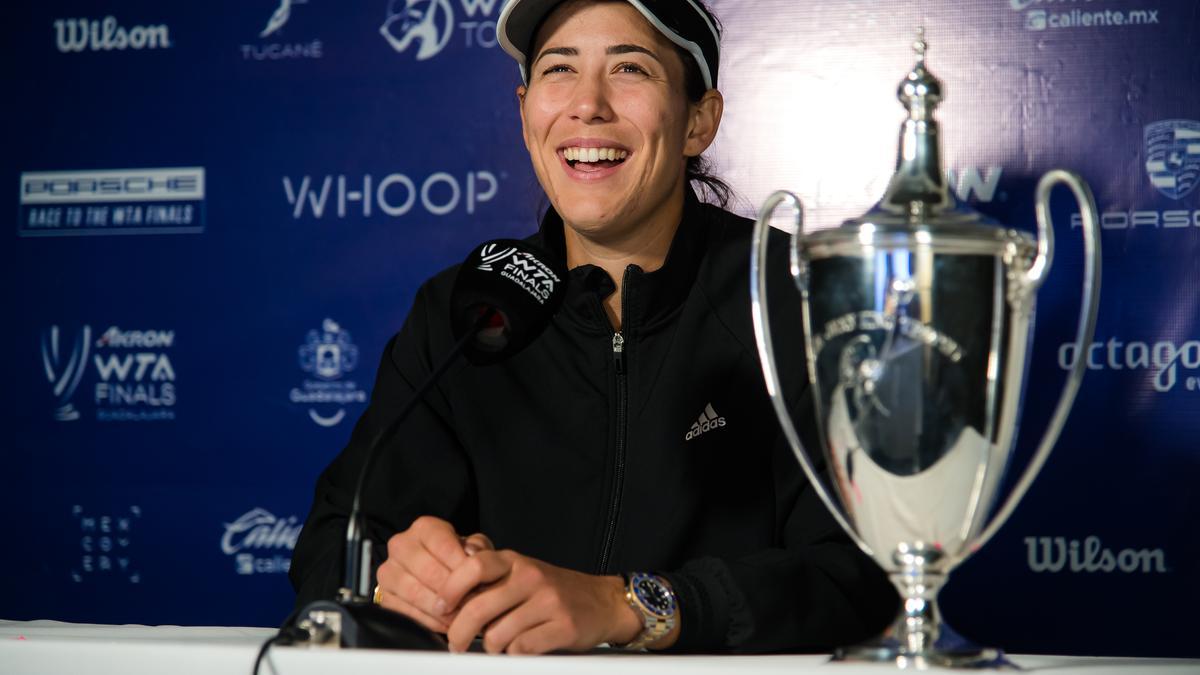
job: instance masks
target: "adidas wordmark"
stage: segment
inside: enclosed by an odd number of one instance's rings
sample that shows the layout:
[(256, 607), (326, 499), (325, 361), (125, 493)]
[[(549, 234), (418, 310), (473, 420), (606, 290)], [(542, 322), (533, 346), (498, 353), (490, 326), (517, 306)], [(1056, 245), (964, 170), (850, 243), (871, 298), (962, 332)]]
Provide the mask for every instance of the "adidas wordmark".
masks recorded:
[(708, 403), (703, 411), (692, 425), (690, 429), (685, 436), (685, 441), (689, 441), (707, 432), (717, 428), (726, 426), (726, 419), (722, 416), (718, 416), (711, 403)]

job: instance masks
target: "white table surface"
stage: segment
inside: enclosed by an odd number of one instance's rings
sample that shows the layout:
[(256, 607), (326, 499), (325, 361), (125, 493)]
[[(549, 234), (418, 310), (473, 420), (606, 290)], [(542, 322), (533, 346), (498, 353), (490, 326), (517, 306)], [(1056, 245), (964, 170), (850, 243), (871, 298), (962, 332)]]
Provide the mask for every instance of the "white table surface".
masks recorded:
[[(58, 675), (91, 673), (107, 675), (168, 674), (249, 675), (260, 644), (276, 632), (271, 628), (237, 627), (201, 627), (75, 624), (52, 621), (0, 621), (0, 672), (4, 675)], [(676, 656), (612, 653), (523, 657), (370, 650), (333, 650), (280, 647), (271, 649), (260, 670), (263, 675), (437, 674), (442, 675), (492, 673), (569, 674), (663, 675), (673, 673), (766, 673), (855, 675), (896, 671), (891, 665), (832, 663), (823, 655), (718, 656)], [(1113, 675), (1119, 673), (1149, 673), (1153, 675), (1200, 674), (1200, 660), (1010, 655), (1010, 659), (1023, 669), (1059, 675)]]

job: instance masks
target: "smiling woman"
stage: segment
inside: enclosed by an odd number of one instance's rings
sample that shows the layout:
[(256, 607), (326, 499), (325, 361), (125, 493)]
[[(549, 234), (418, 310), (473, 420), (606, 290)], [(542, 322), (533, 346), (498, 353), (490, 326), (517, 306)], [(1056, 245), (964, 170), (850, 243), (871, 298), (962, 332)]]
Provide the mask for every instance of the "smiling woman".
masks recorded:
[[(520, 66), (524, 83), (516, 90), (525, 147), (551, 206), (531, 240), (566, 259), (570, 270), (565, 302), (545, 332), (517, 357), (494, 366), (453, 368), (385, 446), (363, 499), (369, 535), (388, 556), (376, 571), (376, 602), (447, 636), (451, 650), (463, 650), (478, 636), (488, 652), (527, 653), (588, 649), (600, 644), (682, 651), (824, 650), (874, 633), (893, 616), (895, 593), (878, 568), (851, 544), (809, 488), (776, 425), (759, 368), (749, 313), (749, 221), (698, 200), (692, 181), (724, 186), (704, 174), (701, 158), (719, 128), (724, 104), (717, 83), (720, 35), (715, 17), (697, 0), (508, 0), (497, 23), (499, 41)], [(399, 406), (452, 347), (449, 301), (455, 268), (428, 280), (380, 365), (372, 400), (346, 449), (321, 475), (311, 513), (296, 546), (291, 573), (300, 605), (334, 596), (340, 576), (341, 545), (352, 488), (372, 439), (395, 420)], [(800, 344), (798, 325), (781, 322), (776, 339)], [(794, 404), (806, 391), (799, 380), (784, 391)], [(802, 373), (802, 360), (782, 369)], [(779, 292), (772, 303), (795, 302)]]
[[(695, 69), (697, 62), (646, 19), (649, 10), (624, 2), (592, 2), (573, 0), (545, 13), (535, 31), (518, 30), (517, 25), (532, 25), (538, 8), (521, 10), (538, 2), (509, 3), (504, 45), (529, 64), (522, 69), (527, 83), (518, 89), (525, 142), (539, 180), (565, 225), (567, 265), (594, 264), (608, 272), (618, 286), (604, 304), (615, 327), (620, 328), (623, 268), (632, 263), (649, 272), (660, 268), (681, 219), (689, 158), (699, 157), (716, 136), (724, 103), (717, 89), (708, 88), (694, 102), (688, 99), (685, 58)], [(694, 16), (708, 17), (685, 3), (675, 3)], [(512, 40), (529, 40), (527, 49), (516, 48)], [(705, 64), (705, 81), (712, 80), (712, 70)]]

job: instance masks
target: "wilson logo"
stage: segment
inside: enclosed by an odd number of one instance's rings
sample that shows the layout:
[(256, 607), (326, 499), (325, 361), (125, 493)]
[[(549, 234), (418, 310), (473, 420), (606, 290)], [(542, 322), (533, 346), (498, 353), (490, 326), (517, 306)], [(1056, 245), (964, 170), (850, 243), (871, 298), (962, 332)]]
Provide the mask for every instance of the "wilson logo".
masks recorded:
[(1027, 549), (1027, 562), (1030, 570), (1039, 573), (1057, 573), (1066, 571), (1072, 573), (1120, 572), (1125, 573), (1167, 573), (1164, 549), (1136, 549), (1128, 548), (1117, 551), (1103, 546), (1099, 536), (1090, 536), (1082, 540), (1068, 540), (1063, 537), (1028, 537), (1024, 539)]
[(54, 21), (57, 50), (63, 53), (90, 51), (164, 49), (172, 46), (169, 36), (169, 27), (164, 24), (135, 26), (128, 28), (119, 25), (117, 19), (110, 15), (101, 20), (91, 20), (84, 18), (58, 19)]

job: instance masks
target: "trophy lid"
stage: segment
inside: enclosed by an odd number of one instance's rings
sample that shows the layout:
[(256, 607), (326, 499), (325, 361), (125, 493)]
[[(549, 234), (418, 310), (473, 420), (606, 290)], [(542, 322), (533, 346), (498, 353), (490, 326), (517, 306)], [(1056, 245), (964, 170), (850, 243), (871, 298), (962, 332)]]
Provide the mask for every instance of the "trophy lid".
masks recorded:
[[(941, 159), (940, 128), (933, 114), (945, 96), (942, 83), (926, 66), (927, 44), (923, 28), (919, 28), (913, 46), (917, 61), (897, 87), (897, 97), (908, 113), (901, 125), (895, 171), (881, 200), (863, 216), (845, 221), (841, 227), (816, 231), (806, 237), (807, 241), (818, 246), (814, 253), (821, 249), (821, 244), (861, 244), (869, 241), (878, 245), (890, 240), (899, 245), (935, 243), (936, 248), (950, 247), (963, 252), (999, 253), (1012, 244), (1034, 245), (1032, 238), (1012, 230), (1008, 230), (968, 206), (958, 203), (951, 193)], [(844, 245), (835, 247), (845, 252)]]

